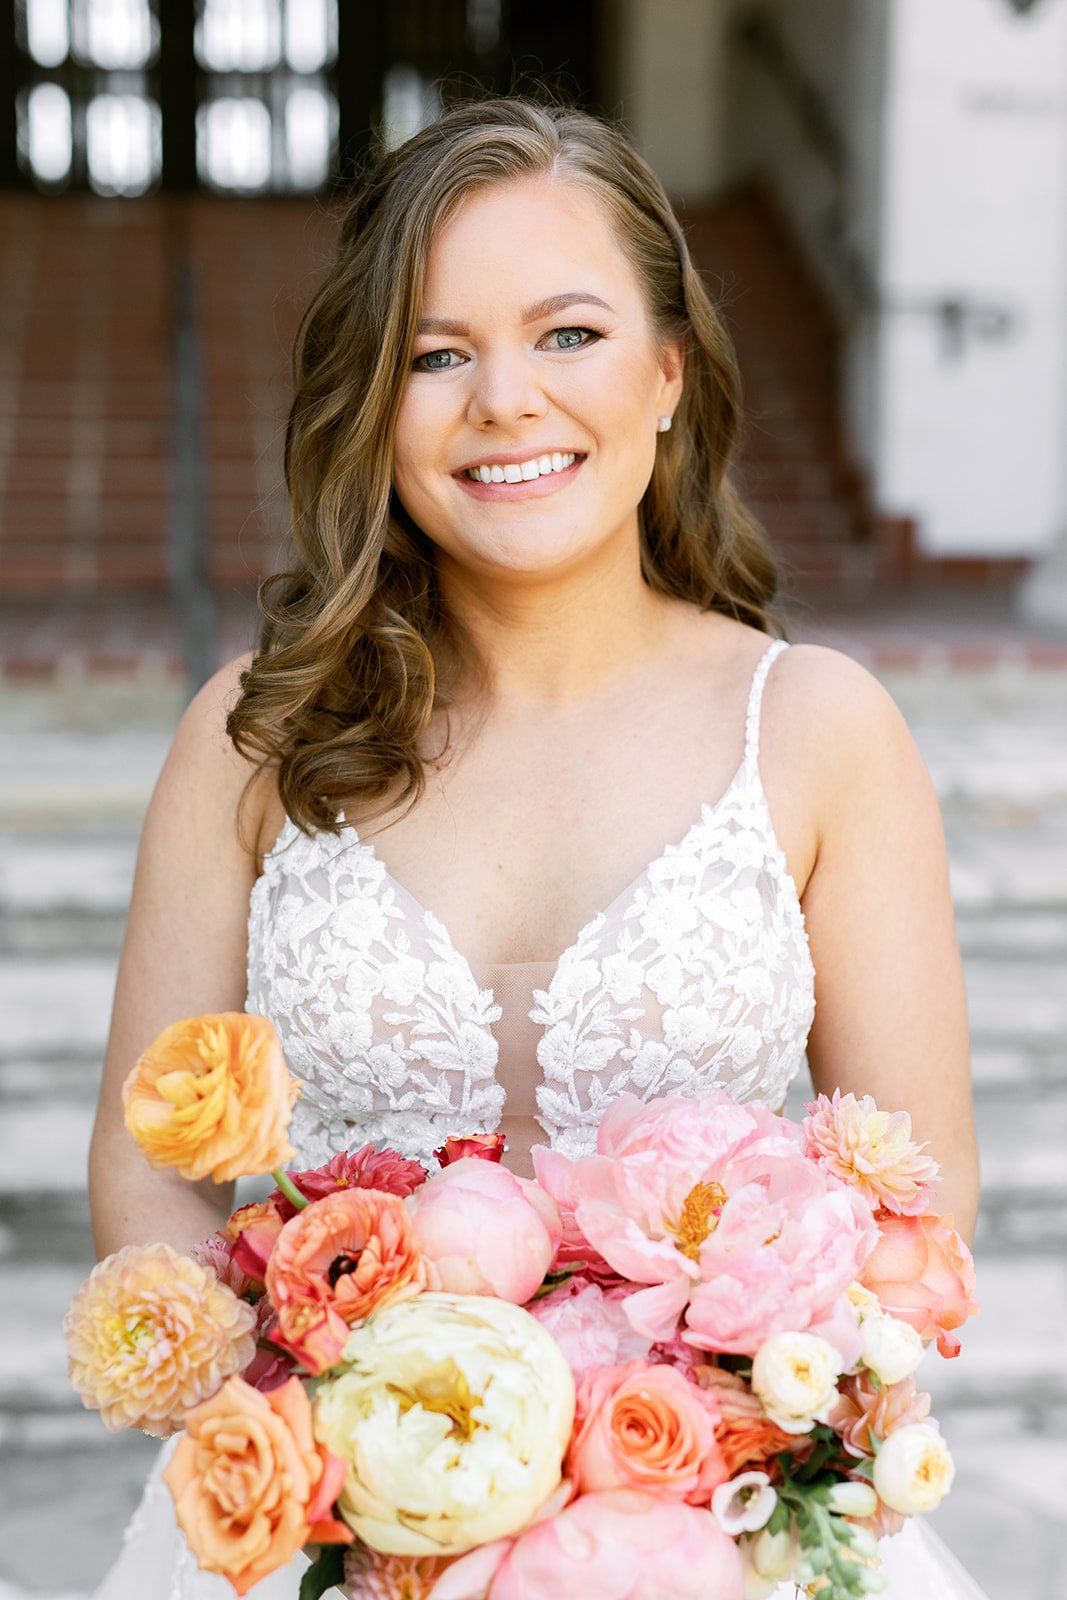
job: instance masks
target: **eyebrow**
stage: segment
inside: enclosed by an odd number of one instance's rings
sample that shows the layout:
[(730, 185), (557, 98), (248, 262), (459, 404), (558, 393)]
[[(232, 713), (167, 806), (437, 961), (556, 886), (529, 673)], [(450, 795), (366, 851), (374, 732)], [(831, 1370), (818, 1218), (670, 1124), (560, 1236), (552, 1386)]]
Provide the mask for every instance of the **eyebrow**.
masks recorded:
[[(547, 298), (523, 309), (520, 314), (523, 325), (529, 325), (578, 304), (596, 305), (614, 314), (614, 309), (610, 304), (592, 292), (582, 291), (567, 291)], [(469, 337), (469, 329), (462, 323), (447, 318), (424, 318), (419, 321), (417, 332), (421, 334), (443, 335), (455, 337)]]

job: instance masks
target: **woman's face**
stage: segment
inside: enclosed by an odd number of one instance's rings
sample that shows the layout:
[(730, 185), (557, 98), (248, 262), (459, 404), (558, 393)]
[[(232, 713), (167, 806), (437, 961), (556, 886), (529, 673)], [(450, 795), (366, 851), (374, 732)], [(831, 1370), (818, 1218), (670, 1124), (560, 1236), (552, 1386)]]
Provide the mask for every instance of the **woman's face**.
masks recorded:
[(637, 546), (637, 508), (653, 469), (659, 416), (673, 413), (682, 389), (678, 348), (661, 349), (654, 338), (640, 281), (620, 247), (604, 210), (586, 191), (562, 179), (533, 178), (494, 186), (471, 195), (437, 235), (428, 258), (421, 327), (396, 429), (393, 479), (397, 495), (414, 522), (433, 540), (442, 558), (472, 575), (544, 576), (576, 569), (625, 540)]

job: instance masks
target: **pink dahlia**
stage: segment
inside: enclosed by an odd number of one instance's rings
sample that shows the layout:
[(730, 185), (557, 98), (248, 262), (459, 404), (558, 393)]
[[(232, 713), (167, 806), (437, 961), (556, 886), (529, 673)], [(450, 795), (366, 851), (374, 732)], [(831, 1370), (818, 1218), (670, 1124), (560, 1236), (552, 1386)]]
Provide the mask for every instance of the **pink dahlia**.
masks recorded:
[(930, 1414), (931, 1399), (929, 1394), (918, 1390), (913, 1376), (891, 1385), (876, 1385), (867, 1371), (861, 1370), (858, 1374), (847, 1377), (841, 1383), (839, 1396), (829, 1416), (829, 1423), (840, 1436), (847, 1452), (854, 1457), (872, 1457), (881, 1443), (899, 1427), (926, 1420)]
[(810, 1114), (802, 1123), (810, 1156), (843, 1182), (857, 1189), (874, 1212), (881, 1209), (897, 1215), (919, 1215), (927, 1210), (932, 1188), (941, 1174), (937, 1161), (921, 1153), (928, 1147), (911, 1139), (911, 1119), (906, 1111), (890, 1113), (879, 1110), (871, 1095), (858, 1098), (835, 1089), (832, 1099), (822, 1095), (805, 1107)]
[(113, 1431), (135, 1427), (163, 1439), (182, 1426), (186, 1411), (215, 1394), (227, 1378), (244, 1370), (254, 1356), (256, 1311), (220, 1282), (212, 1270), (163, 1244), (127, 1246), (99, 1263), (75, 1295), (64, 1321), (70, 1377), (86, 1408), (99, 1410), (106, 1427)]
[(345, 1551), (343, 1592), (348, 1600), (427, 1600), (435, 1583), (449, 1563), (437, 1557), (411, 1557), (381, 1554), (358, 1542)]

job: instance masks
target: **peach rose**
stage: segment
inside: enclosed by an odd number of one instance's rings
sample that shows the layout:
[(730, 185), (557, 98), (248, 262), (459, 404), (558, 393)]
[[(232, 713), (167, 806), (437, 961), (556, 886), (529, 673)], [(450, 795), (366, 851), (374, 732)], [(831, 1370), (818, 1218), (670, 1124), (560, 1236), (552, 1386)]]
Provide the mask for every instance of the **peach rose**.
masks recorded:
[(953, 1332), (980, 1308), (974, 1299), (975, 1275), (971, 1252), (952, 1225), (952, 1218), (927, 1214), (916, 1217), (889, 1216), (879, 1219), (880, 1239), (863, 1268), (860, 1282), (877, 1295), (885, 1311), (911, 1324), (927, 1343), (936, 1337), (941, 1356), (953, 1357), (959, 1354), (960, 1342)]
[(344, 1462), (316, 1443), (312, 1430), (310, 1402), (296, 1377), (267, 1394), (258, 1393), (239, 1378), (230, 1378), (217, 1394), (187, 1414), (186, 1431), (163, 1475), (174, 1498), (177, 1518), (201, 1569), (223, 1575), (241, 1596), (260, 1580), (288, 1562), (307, 1543), (349, 1542), (354, 1535), (329, 1513), (346, 1471)]
[(773, 1422), (747, 1384), (739, 1375), (717, 1366), (694, 1366), (692, 1370), (693, 1381), (713, 1398), (719, 1413), (715, 1431), (718, 1447), (728, 1479), (745, 1470), (764, 1467), (783, 1451), (797, 1452), (800, 1441)]
[(426, 1274), (417, 1239), (402, 1199), (371, 1189), (349, 1188), (337, 1190), (298, 1213), (281, 1229), (266, 1268), (266, 1287), (277, 1314), (276, 1342), (293, 1353), (309, 1372), (318, 1374), (339, 1362), (351, 1326), (367, 1318), (373, 1310), (420, 1292), (426, 1285)]
[(626, 1488), (646, 1490), (664, 1497), (707, 1505), (713, 1489), (728, 1476), (714, 1436), (718, 1413), (713, 1399), (669, 1366), (634, 1361), (621, 1366), (589, 1369), (578, 1388), (575, 1428), (566, 1468), (580, 1492)]
[(210, 1177), (219, 1183), (268, 1172), (286, 1163), (294, 1153), (285, 1135), (299, 1090), (287, 1068), (276, 1031), (267, 1018), (240, 1013), (206, 1014), (171, 1025), (149, 1046), (127, 1078), (122, 1091), (126, 1126), (154, 1167), (173, 1167), (192, 1182)]

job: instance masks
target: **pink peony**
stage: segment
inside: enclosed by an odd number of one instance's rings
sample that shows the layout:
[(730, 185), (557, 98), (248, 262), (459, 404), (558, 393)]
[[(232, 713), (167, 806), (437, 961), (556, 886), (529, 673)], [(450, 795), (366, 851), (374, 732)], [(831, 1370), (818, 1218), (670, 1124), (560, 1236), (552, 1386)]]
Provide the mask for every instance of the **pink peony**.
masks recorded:
[[(488, 1593), (489, 1600), (527, 1600), (548, 1595), (573, 1600), (582, 1595), (601, 1600), (743, 1600), (743, 1563), (735, 1542), (721, 1531), (710, 1511), (631, 1489), (581, 1495), (555, 1517), (537, 1523), (509, 1545), (504, 1540), (496, 1550), (476, 1551), (457, 1562), (434, 1593), (434, 1600), (452, 1600)], [(486, 1579), (494, 1561), (499, 1561), (494, 1575)], [(473, 1580), (464, 1586), (465, 1567)]]
[(433, 1286), (447, 1293), (490, 1295), (522, 1305), (534, 1294), (544, 1280), (559, 1241), (558, 1216), (550, 1199), (534, 1183), (525, 1183), (503, 1167), (483, 1159), (467, 1157), (448, 1165), (412, 1195), (406, 1204), (424, 1260), (430, 1264)]
[(842, 1181), (855, 1187), (874, 1212), (880, 1209), (899, 1215), (919, 1215), (927, 1209), (932, 1188), (941, 1174), (937, 1161), (921, 1153), (927, 1147), (911, 1140), (911, 1120), (906, 1112), (889, 1113), (879, 1110), (871, 1095), (858, 1098), (835, 1089), (832, 1099), (822, 1095), (806, 1106), (809, 1115), (802, 1124), (810, 1155)]
[(580, 1493), (618, 1488), (640, 1489), (667, 1498), (707, 1505), (713, 1490), (729, 1476), (715, 1437), (719, 1414), (713, 1395), (698, 1388), (673, 1367), (633, 1360), (625, 1365), (588, 1370), (578, 1390), (575, 1426), (566, 1468)]
[(630, 1095), (620, 1096), (607, 1110), (599, 1129), (597, 1155), (572, 1162), (540, 1147), (533, 1152), (538, 1179), (562, 1207), (572, 1211), (578, 1228), (616, 1271), (634, 1282), (653, 1286), (633, 1293), (625, 1305), (633, 1326), (655, 1340), (670, 1339), (683, 1312), (687, 1339), (702, 1348), (750, 1354), (773, 1332), (807, 1330), (838, 1318), (840, 1300), (877, 1241), (877, 1227), (862, 1199), (804, 1156), (801, 1131), (757, 1103), (737, 1105), (724, 1090), (709, 1089), (694, 1097), (667, 1097), (645, 1103)]
[(498, 1163), (502, 1161), (505, 1148), (505, 1135), (493, 1133), (469, 1135), (465, 1137), (450, 1137), (434, 1154), (441, 1168), (448, 1166), (461, 1159), (472, 1158)]
[(878, 1245), (858, 1275), (863, 1285), (877, 1295), (885, 1311), (911, 1324), (926, 1342), (936, 1338), (941, 1356), (954, 1357), (960, 1352), (960, 1342), (954, 1331), (980, 1309), (974, 1297), (975, 1275), (971, 1252), (952, 1225), (952, 1218), (929, 1214), (918, 1217), (888, 1217), (881, 1219)]
[[(404, 1157), (391, 1149), (379, 1150), (369, 1143), (354, 1152), (337, 1154), (323, 1167), (286, 1174), (307, 1201), (315, 1201), (344, 1188), (372, 1189), (406, 1198), (427, 1179), (427, 1170), (421, 1163)], [(276, 1188), (268, 1198), (284, 1222), (295, 1216), (297, 1207)]]
[(618, 1287), (607, 1290), (579, 1275), (526, 1307), (557, 1341), (570, 1367), (577, 1385), (590, 1367), (613, 1367), (630, 1360), (644, 1360), (649, 1354), (649, 1340), (632, 1328), (623, 1306), (628, 1291)]

